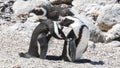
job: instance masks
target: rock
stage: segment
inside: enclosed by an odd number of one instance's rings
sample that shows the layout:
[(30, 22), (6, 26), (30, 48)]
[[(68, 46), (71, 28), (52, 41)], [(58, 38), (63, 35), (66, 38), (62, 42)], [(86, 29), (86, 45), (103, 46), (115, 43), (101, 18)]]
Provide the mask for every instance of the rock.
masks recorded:
[(11, 16), (13, 13), (12, 6), (14, 2), (14, 1), (11, 0), (11, 1), (0, 2), (0, 18), (7, 20), (5, 21), (10, 21), (11, 20)]
[(95, 49), (96, 47), (95, 43), (93, 41), (89, 41), (88, 44), (88, 45), (91, 49)]
[(106, 42), (106, 39), (103, 33), (100, 31), (93, 30), (92, 32), (91, 30), (90, 36), (90, 40), (94, 42), (95, 43), (101, 42), (102, 43)]
[(72, 3), (73, 7), (79, 12), (77, 13), (85, 13), (85, 15), (91, 17), (95, 22), (97, 18), (101, 12), (100, 9), (106, 5), (109, 4), (115, 4), (116, 2), (116, 0), (73, 0)]
[(74, 0), (49, 0), (53, 5), (66, 4), (71, 5), (71, 2)]
[(111, 4), (116, 3), (116, 0), (73, 0), (72, 5), (77, 6), (79, 6), (87, 4), (89, 5), (90, 4), (101, 4), (99, 5)]
[(99, 28), (103, 31), (107, 31), (112, 28), (112, 26), (118, 23), (120, 24), (120, 4), (109, 4), (111, 5), (107, 5), (100, 10), (101, 13), (99, 15), (97, 19), (97, 21)]
[(118, 41), (112, 41), (109, 43), (105, 44), (105, 45), (113, 48), (114, 47), (120, 47), (120, 42)]
[[(72, 8), (78, 11), (77, 12), (81, 14), (81, 13), (84, 13), (87, 17), (91, 18), (93, 21), (96, 21), (97, 18), (100, 12), (99, 12), (100, 8), (104, 7), (96, 3), (85, 3), (85, 2), (82, 5), (81, 2), (83, 2), (83, 1), (80, 2), (80, 1), (79, 1), (76, 3), (76, 0), (74, 0), (72, 3), (73, 3), (73, 7)], [(74, 2), (75, 2), (75, 5)], [(78, 4), (78, 3), (80, 3)], [(76, 5), (77, 4), (77, 5)], [(95, 22), (94, 23), (95, 23)]]
[(103, 23), (99, 24), (101, 23), (99, 23), (97, 24), (102, 31), (107, 31), (113, 27), (111, 26), (109, 26)]
[(15, 65), (17, 66), (13, 66), (13, 68), (21, 68), (21, 66), (19, 65)]
[(50, 5), (50, 2), (47, 0), (34, 0), (36, 1), (32, 0), (16, 0), (18, 1), (14, 1), (16, 2), (14, 3), (12, 8), (14, 12), (14, 16), (17, 16), (21, 14), (25, 14), (29, 12), (31, 10), (37, 6), (44, 5)]
[(115, 25), (109, 30), (108, 31), (106, 34), (106, 38), (107, 42), (109, 42), (115, 40), (120, 40), (120, 24), (117, 24)]

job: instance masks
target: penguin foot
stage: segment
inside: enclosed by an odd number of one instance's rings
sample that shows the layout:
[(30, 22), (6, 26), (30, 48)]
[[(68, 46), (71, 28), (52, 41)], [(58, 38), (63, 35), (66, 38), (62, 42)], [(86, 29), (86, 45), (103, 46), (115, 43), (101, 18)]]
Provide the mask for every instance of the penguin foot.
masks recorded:
[(28, 58), (34, 57), (32, 56), (31, 55), (27, 53), (21, 53), (23, 52), (19, 53), (20, 58), (21, 57)]

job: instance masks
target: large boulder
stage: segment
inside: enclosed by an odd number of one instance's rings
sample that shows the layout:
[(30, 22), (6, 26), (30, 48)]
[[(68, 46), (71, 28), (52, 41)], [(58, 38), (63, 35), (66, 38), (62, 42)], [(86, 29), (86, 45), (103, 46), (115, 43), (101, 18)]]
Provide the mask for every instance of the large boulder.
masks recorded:
[(112, 26), (116, 24), (120, 24), (120, 4), (109, 4), (111, 5), (107, 5), (100, 10), (100, 13), (97, 19), (97, 21), (99, 28), (103, 31), (107, 31), (112, 28)]

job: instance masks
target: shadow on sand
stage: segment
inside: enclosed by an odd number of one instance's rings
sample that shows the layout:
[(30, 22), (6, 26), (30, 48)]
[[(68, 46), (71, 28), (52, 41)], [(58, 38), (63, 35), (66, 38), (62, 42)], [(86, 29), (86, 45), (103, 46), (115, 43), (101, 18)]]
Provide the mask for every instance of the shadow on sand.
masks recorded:
[[(75, 63), (79, 63), (77, 64), (82, 63), (89, 63), (93, 65), (104, 65), (104, 62), (102, 61), (92, 61), (88, 59), (80, 59), (80, 60), (73, 62)], [(48, 55), (46, 58), (46, 59), (51, 60), (56, 60), (54, 61), (61, 60), (59, 57), (60, 56), (56, 56)], [(67, 62), (67, 61), (66, 60), (66, 62)]]

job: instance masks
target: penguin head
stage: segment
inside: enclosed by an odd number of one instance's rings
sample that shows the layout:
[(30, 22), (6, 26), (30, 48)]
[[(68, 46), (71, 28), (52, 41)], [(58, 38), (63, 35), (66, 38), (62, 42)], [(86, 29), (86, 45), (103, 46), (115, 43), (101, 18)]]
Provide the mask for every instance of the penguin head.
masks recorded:
[(37, 7), (30, 11), (29, 13), (33, 13), (38, 16), (45, 16), (47, 13), (47, 11), (43, 8), (39, 6), (37, 6)]
[(61, 26), (66, 26), (67, 28), (70, 24), (74, 23), (74, 20), (68, 19), (69, 18), (64, 18), (60, 23)]
[(45, 9), (42, 7), (38, 6), (29, 12), (29, 16), (30, 18), (34, 18), (37, 22), (38, 19), (39, 21), (46, 20), (47, 19), (46, 15), (47, 13), (46, 9)]
[(42, 20), (50, 19), (56, 21), (54, 20), (58, 20), (59, 16), (59, 12), (56, 10), (53, 9), (55, 8), (48, 6), (50, 7), (46, 6), (39, 6), (35, 8), (29, 12), (30, 17), (35, 16)]

